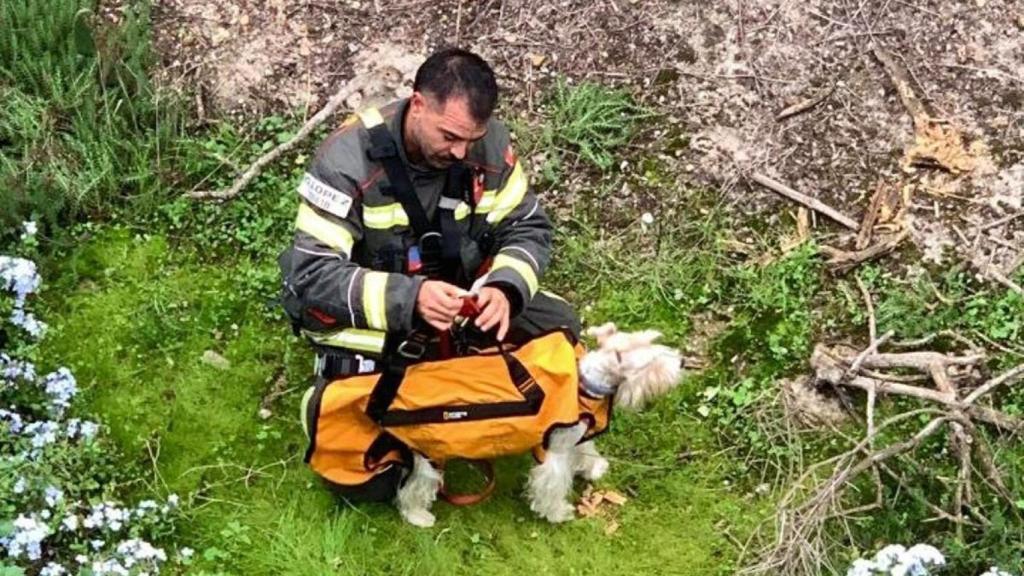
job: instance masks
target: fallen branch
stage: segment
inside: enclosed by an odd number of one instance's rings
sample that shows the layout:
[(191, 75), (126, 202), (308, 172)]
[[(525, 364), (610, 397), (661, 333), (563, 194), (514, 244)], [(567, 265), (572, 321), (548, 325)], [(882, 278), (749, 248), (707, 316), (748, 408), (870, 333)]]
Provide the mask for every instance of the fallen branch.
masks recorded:
[(907, 229), (902, 231), (865, 249), (850, 252), (828, 246), (822, 245), (820, 250), (830, 258), (826, 263), (837, 274), (843, 274), (862, 263), (875, 259), (893, 251), (910, 235)]
[(858, 230), (859, 226), (857, 222), (845, 215), (816, 199), (801, 193), (761, 173), (753, 173), (749, 177), (756, 182), (790, 199), (826, 216), (852, 230)]
[(315, 128), (331, 117), (343, 102), (363, 87), (364, 81), (358, 78), (351, 81), (337, 91), (320, 111), (307, 121), (293, 137), (262, 156), (251, 165), (228, 189), (222, 190), (193, 191), (185, 194), (186, 197), (195, 199), (225, 201), (237, 197), (246, 186), (268, 165), (303, 141)]
[(992, 266), (988, 265), (984, 271), (984, 275), (990, 279), (1017, 293), (1022, 296), (1024, 296), (1024, 289), (1019, 285), (1004, 275)]
[(856, 250), (863, 250), (869, 246), (873, 233), (875, 224), (879, 218), (885, 198), (888, 196), (888, 188), (880, 181), (863, 216), (859, 231), (856, 239), (855, 246)]
[(900, 64), (886, 51), (878, 46), (874, 46), (871, 51), (877, 60), (882, 64), (885, 71), (894, 85), (904, 106), (910, 114), (915, 126), (915, 131), (920, 131), (926, 128), (931, 121), (931, 116), (912, 88), (909, 76), (904, 67)]

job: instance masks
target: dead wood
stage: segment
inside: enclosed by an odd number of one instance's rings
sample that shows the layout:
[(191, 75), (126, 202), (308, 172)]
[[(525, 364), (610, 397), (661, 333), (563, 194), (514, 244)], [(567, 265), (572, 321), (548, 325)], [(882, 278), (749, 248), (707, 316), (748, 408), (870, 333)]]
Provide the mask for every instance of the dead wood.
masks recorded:
[[(974, 368), (986, 358), (984, 352), (968, 339), (945, 333), (954, 341), (969, 346), (969, 352), (959, 354), (922, 350), (889, 352), (879, 351), (893, 336), (892, 331), (876, 337), (872, 299), (864, 284), (859, 282), (869, 313), (870, 341), (862, 351), (843, 345), (830, 347), (819, 344), (814, 349), (810, 361), (815, 381), (866, 392), (866, 434), (847, 452), (807, 467), (782, 500), (776, 519), (776, 542), (762, 551), (759, 563), (744, 570), (749, 574), (816, 574), (814, 564), (826, 557), (825, 526), (829, 521), (850, 519), (851, 514), (862, 513), (884, 506), (884, 501), (851, 507), (843, 506), (843, 494), (862, 474), (870, 470), (877, 485), (880, 471), (904, 487), (903, 477), (887, 462), (897, 457), (905, 461), (928, 438), (947, 428), (958, 473), (950, 482), (951, 493), (942, 507), (928, 494), (918, 495), (937, 520), (950, 522), (961, 532), (964, 526), (989, 525), (977, 487), (986, 485), (1012, 509), (1015, 505), (985, 437), (979, 429), (980, 423), (1013, 432), (1024, 428), (1024, 422), (993, 407), (978, 405), (978, 401), (999, 387), (1013, 385), (1024, 377), (1024, 363), (984, 382), (963, 396), (972, 377), (977, 378)], [(876, 404), (882, 397), (895, 395), (919, 400), (931, 406), (901, 412), (876, 424)], [(932, 418), (912, 436), (875, 448), (881, 431), (926, 413)], [(932, 387), (905, 382), (907, 370), (932, 383)], [(902, 350), (911, 345), (922, 346), (931, 343), (938, 334), (902, 344)], [(833, 470), (823, 481), (812, 482), (826, 466)], [(840, 437), (855, 442), (847, 434), (835, 428)]]
[(779, 122), (788, 118), (805, 112), (814, 108), (829, 98), (835, 90), (835, 86), (833, 83), (827, 90), (823, 90), (818, 94), (800, 102), (785, 108), (776, 115), (775, 120)]
[(754, 181), (789, 199), (826, 216), (852, 230), (857, 230), (859, 226), (854, 220), (820, 201), (797, 191), (763, 174), (755, 172), (749, 176)]
[(872, 238), (875, 224), (878, 220), (884, 200), (888, 195), (888, 191), (885, 185), (880, 182), (877, 186), (875, 191), (869, 203), (868, 209), (864, 213), (855, 244), (856, 250), (862, 250), (868, 247)]
[(187, 197), (195, 199), (224, 201), (236, 198), (252, 180), (261, 173), (264, 168), (307, 138), (312, 131), (335, 113), (342, 103), (362, 88), (363, 79), (357, 78), (344, 85), (332, 96), (324, 107), (305, 123), (297, 133), (287, 141), (279, 145), (255, 161), (229, 188), (222, 190), (193, 191), (186, 193)]
[(828, 246), (821, 246), (821, 251), (830, 259), (825, 263), (837, 274), (843, 274), (864, 262), (873, 260), (895, 250), (909, 235), (909, 230), (903, 230), (896, 234), (888, 237), (865, 249), (851, 252)]

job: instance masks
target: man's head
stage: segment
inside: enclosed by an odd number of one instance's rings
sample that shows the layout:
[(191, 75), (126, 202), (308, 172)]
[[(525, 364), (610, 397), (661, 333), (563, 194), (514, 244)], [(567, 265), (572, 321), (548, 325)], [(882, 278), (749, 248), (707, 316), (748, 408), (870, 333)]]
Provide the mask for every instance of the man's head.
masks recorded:
[(493, 71), (483, 59), (473, 53), (456, 48), (446, 48), (432, 54), (417, 71), (405, 123), (404, 135), (407, 149), (413, 161), (424, 163), (434, 168), (446, 168), (454, 161), (464, 159), (471, 144), (486, 135), (486, 126), (496, 104), (498, 91)]

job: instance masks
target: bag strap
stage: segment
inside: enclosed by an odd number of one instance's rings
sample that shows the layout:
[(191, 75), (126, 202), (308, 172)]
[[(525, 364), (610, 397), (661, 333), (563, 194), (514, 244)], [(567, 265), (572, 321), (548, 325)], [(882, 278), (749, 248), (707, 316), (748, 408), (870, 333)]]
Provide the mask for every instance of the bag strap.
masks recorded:
[(404, 340), (396, 344), (387, 343), (385, 349), (383, 370), (369, 397), (366, 410), (367, 415), (375, 422), (380, 423), (397, 395), (399, 389), (408, 367), (412, 364), (421, 360), (427, 351), (428, 341), (428, 335), (420, 331), (414, 331)]

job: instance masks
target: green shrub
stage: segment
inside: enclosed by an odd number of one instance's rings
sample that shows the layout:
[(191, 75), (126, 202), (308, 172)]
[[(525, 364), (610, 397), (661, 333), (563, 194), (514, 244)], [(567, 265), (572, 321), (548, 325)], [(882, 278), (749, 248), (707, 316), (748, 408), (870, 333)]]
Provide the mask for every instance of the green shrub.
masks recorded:
[(122, 23), (114, 27), (92, 14), (94, 2), (87, 0), (11, 0), (0, 3), (0, 96), (5, 104), (0, 107), (0, 242), (11, 240), (10, 233), (20, 221), (37, 218), (51, 227), (82, 215), (104, 215), (126, 201), (149, 201), (160, 194), (160, 175), (169, 143), (180, 127), (171, 101), (160, 97), (145, 76), (149, 61), (148, 13), (145, 7), (128, 10)]
[(640, 120), (649, 117), (653, 114), (636, 104), (628, 91), (587, 82), (573, 86), (560, 79), (549, 92), (542, 107), (544, 118), (543, 126), (536, 130), (517, 122), (512, 122), (512, 128), (521, 142), (522, 153), (530, 157), (542, 152), (544, 160), (535, 168), (538, 185), (550, 184), (557, 181), (568, 162), (575, 158), (603, 172), (613, 169), (617, 158), (624, 157), (620, 149), (629, 144), (638, 132)]

